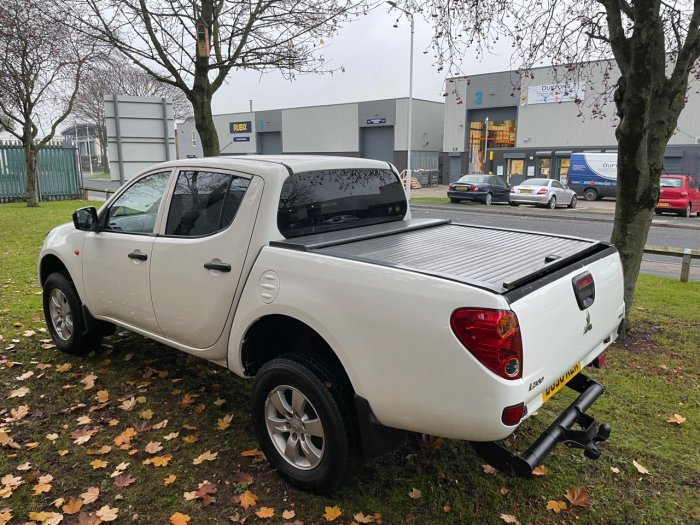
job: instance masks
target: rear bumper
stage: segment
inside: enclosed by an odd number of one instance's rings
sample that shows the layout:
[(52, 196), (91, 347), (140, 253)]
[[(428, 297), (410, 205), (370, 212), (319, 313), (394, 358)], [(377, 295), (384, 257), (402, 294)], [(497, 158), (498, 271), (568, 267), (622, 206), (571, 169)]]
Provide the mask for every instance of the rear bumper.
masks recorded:
[(486, 198), (487, 192), (470, 192), (453, 190), (447, 192), (447, 197), (452, 198), (466, 200), (483, 202)]
[[(519, 455), (499, 442), (472, 442), (472, 445), (478, 454), (492, 466), (503, 472), (520, 477), (530, 477), (534, 469), (554, 450), (558, 443), (563, 443), (571, 447), (584, 449), (584, 456), (595, 460), (602, 454), (596, 443), (607, 440), (610, 433), (610, 425), (602, 424), (597, 428), (596, 420), (584, 412), (605, 392), (602, 385), (580, 373), (569, 382), (567, 386), (580, 393), (576, 400), (560, 414), (558, 418), (545, 430), (525, 452)], [(572, 429), (577, 423), (582, 430)]]
[(518, 194), (510, 193), (510, 203), (527, 204), (544, 205), (549, 201), (550, 197), (549, 195), (525, 194)]
[(689, 201), (688, 199), (663, 199), (658, 202), (656, 206), (656, 210), (660, 211), (677, 212), (685, 211), (688, 207)]

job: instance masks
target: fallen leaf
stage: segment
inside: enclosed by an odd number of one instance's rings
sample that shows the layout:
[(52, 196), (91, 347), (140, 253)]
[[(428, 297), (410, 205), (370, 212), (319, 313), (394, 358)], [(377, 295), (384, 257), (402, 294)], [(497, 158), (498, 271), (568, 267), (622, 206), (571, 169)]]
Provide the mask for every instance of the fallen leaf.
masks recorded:
[(15, 421), (19, 421), (25, 417), (29, 414), (29, 405), (20, 405), (19, 407), (13, 408), (10, 411), (11, 419)]
[(500, 519), (504, 521), (506, 523), (511, 523), (516, 525), (520, 525), (520, 523), (515, 516), (506, 514), (500, 514)]
[(218, 398), (214, 401), (214, 405), (217, 406), (222, 406), (227, 401), (221, 398)]
[(175, 482), (177, 478), (176, 476), (171, 474), (165, 478), (164, 479), (164, 485), (169, 485)]
[(242, 471), (235, 471), (233, 477), (235, 483), (240, 484), (250, 484), (254, 482), (254, 478), (250, 473)]
[(50, 433), (46, 435), (46, 439), (53, 442), (54, 441), (57, 439), (58, 439), (59, 435), (55, 433)]
[(137, 432), (133, 427), (128, 427), (116, 437), (115, 436), (114, 441), (115, 445), (119, 446), (126, 445), (130, 444), (132, 439), (136, 436)]
[(106, 390), (100, 390), (95, 394), (95, 399), (100, 403), (107, 403), (109, 400), (109, 392)]
[(260, 518), (264, 519), (273, 517), (276, 511), (272, 508), (266, 507), (261, 507), (255, 514)]
[[(324, 519), (328, 521), (333, 521), (339, 517), (342, 513), (341, 509), (337, 505), (332, 507), (325, 507), (325, 511), (323, 515)], [(418, 489), (413, 489), (416, 490)]]
[(680, 425), (686, 422), (687, 418), (682, 416), (683, 415), (675, 414), (675, 412), (672, 416), (667, 419), (667, 422), (673, 424)]
[(165, 441), (169, 441), (178, 437), (180, 433), (174, 432), (164, 436), (163, 438)]
[(489, 474), (494, 474), (498, 471), (495, 468), (488, 464), (483, 464), (485, 465), (481, 465), (484, 473)]
[(420, 445), (426, 448), (435, 450), (440, 448), (444, 443), (444, 438), (438, 436), (434, 436), (429, 434), (421, 434), (419, 439)]
[(39, 495), (43, 493), (49, 492), (53, 486), (49, 483), (45, 482), (40, 482), (33, 486), (34, 495)]
[(591, 503), (588, 493), (584, 487), (575, 487), (577, 488), (568, 489), (565, 495), (566, 499), (574, 506), (586, 507), (590, 507)]
[(62, 511), (66, 514), (70, 515), (79, 513), (84, 504), (83, 500), (81, 499), (71, 497), (67, 503), (62, 507)]
[(0, 479), (0, 483), (4, 486), (11, 487), (9, 488), (14, 489), (22, 485), (24, 482), (21, 476), (13, 476), (12, 474), (8, 474), (1, 478)]
[(620, 473), (620, 469), (616, 467), (610, 467), (610, 469), (614, 474), (618, 474)]
[(566, 510), (567, 509), (567, 505), (565, 502), (561, 501), (549, 500), (547, 504), (547, 510), (551, 510), (557, 514), (561, 512), (562, 510)]
[(358, 523), (360, 524), (364, 524), (373, 523), (374, 521), (374, 517), (370, 515), (367, 515), (367, 516), (362, 513), (357, 513), (353, 515), (353, 519)]
[(422, 494), (422, 493), (419, 489), (415, 488), (412, 488), (412, 489), (408, 494), (409, 497), (413, 499), (417, 499), (421, 498)]
[(90, 464), (93, 469), (100, 469), (104, 468), (109, 464), (107, 463), (109, 462), (97, 459), (90, 462)]
[(160, 442), (154, 442), (152, 441), (148, 443), (144, 449), (144, 451), (150, 454), (155, 454), (163, 450), (163, 447), (162, 447)]
[(168, 419), (166, 419), (154, 425), (153, 424), (152, 429), (157, 430), (158, 430), (162, 429), (166, 427), (168, 423)]
[(543, 476), (547, 474), (548, 472), (548, 468), (544, 465), (539, 465), (539, 466), (532, 470), (532, 474), (536, 476)]
[(509, 491), (507, 487), (503, 486), (502, 486), (499, 491), (501, 495), (506, 495)]
[(16, 380), (21, 381), (27, 380), (28, 379), (34, 375), (34, 372), (32, 371), (28, 371), (16, 377)]
[(117, 487), (122, 488), (128, 487), (134, 483), (137, 480), (131, 476), (132, 475), (119, 475), (114, 478), (114, 483)]
[(10, 391), (8, 398), (20, 398), (25, 396), (31, 390), (27, 387), (20, 387), (20, 388)]
[(182, 439), (185, 443), (190, 444), (192, 444), (198, 441), (198, 437), (194, 435), (187, 435), (189, 436), (184, 436)]
[(26, 471), (31, 470), (32, 466), (31, 462), (26, 462), (21, 464), (16, 467), (16, 470), (21, 471)]
[(241, 452), (241, 456), (246, 457), (262, 457), (263, 455), (261, 451), (260, 452), (257, 448), (255, 449), (247, 450)]
[(190, 520), (190, 516), (179, 512), (175, 512), (170, 518), (170, 521), (171, 525), (187, 525), (187, 524)]
[(98, 449), (91, 449), (86, 452), (87, 455), (103, 455), (107, 454), (111, 452), (112, 448), (111, 446), (106, 445), (104, 446), (103, 446)]
[(73, 439), (73, 443), (80, 445), (88, 442), (91, 438), (97, 431), (93, 429), (80, 429), (71, 433), (71, 438)]
[(100, 495), (100, 491), (98, 487), (90, 487), (82, 494), (80, 496), (84, 504), (90, 504), (96, 501)]
[(130, 411), (131, 410), (136, 406), (137, 402), (135, 398), (133, 397), (123, 401), (119, 406), (119, 408), (126, 411)]
[(91, 423), (92, 421), (92, 419), (88, 416), (81, 416), (77, 418), (77, 421), (78, 425), (87, 425)]
[(151, 464), (155, 467), (162, 467), (167, 466), (169, 462), (172, 458), (172, 455), (168, 454), (169, 455), (157, 456), (144, 460), (143, 464)]
[(247, 490), (242, 494), (240, 496), (240, 504), (243, 509), (247, 509), (253, 506), (255, 506), (258, 498), (255, 494), (248, 490)]
[(218, 455), (218, 451), (213, 453), (210, 451), (206, 451), (193, 460), (192, 464), (198, 465), (204, 462), (205, 461), (212, 461), (216, 459)]
[(30, 519), (40, 521), (42, 525), (56, 525), (63, 520), (63, 515), (59, 513), (49, 512), (30, 512), (29, 515)]
[(70, 363), (64, 363), (66, 364), (59, 365), (56, 367), (56, 371), (60, 373), (63, 373), (68, 371), (72, 368), (72, 364)]
[(153, 418), (154, 414), (153, 410), (149, 409), (142, 410), (139, 415), (142, 419), (146, 420), (150, 420)]
[(50, 504), (57, 508), (61, 507), (65, 502), (65, 499), (63, 498), (58, 498)]
[(649, 470), (634, 460), (633, 459), (633, 464), (636, 468), (639, 473), (642, 474), (649, 474)]
[(102, 507), (95, 513), (102, 521), (107, 522), (113, 521), (117, 519), (119, 510), (118, 508), (111, 508), (107, 505)]
[(95, 381), (98, 377), (94, 374), (90, 373), (81, 380), (80, 383), (84, 385), (84, 390), (89, 390), (93, 388), (94, 386)]
[(283, 510), (282, 517), (283, 519), (288, 520), (293, 519), (295, 516), (295, 511), (293, 510), (285, 510), (284, 512)]
[(233, 419), (233, 415), (227, 415), (222, 418), (218, 419), (217, 424), (217, 428), (220, 430), (225, 430), (229, 428)]

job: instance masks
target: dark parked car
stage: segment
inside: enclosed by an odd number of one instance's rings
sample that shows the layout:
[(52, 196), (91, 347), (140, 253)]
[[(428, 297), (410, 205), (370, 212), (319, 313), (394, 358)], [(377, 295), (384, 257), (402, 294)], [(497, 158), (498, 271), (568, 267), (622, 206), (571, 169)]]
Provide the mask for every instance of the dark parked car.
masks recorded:
[(451, 202), (456, 203), (466, 200), (482, 202), (489, 206), (493, 202), (509, 202), (509, 193), (510, 187), (500, 175), (475, 174), (463, 175), (457, 182), (449, 183), (447, 194)]
[(696, 182), (692, 175), (684, 175), (666, 174), (661, 176), (660, 185), (660, 192), (659, 201), (656, 206), (655, 213), (659, 215), (664, 212), (673, 212), (684, 217), (690, 217), (692, 213), (697, 212), (697, 216), (700, 217), (700, 191)]

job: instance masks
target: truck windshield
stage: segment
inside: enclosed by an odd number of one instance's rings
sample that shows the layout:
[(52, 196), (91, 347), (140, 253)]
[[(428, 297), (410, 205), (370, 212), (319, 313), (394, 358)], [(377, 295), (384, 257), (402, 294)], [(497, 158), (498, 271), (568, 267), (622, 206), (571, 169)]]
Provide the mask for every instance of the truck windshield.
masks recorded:
[(364, 169), (346, 169), (322, 170), (294, 173), (287, 178), (282, 188), (278, 211), (278, 226), (281, 233), (287, 238), (399, 220), (403, 219), (408, 209), (403, 188), (397, 175), (389, 169)]

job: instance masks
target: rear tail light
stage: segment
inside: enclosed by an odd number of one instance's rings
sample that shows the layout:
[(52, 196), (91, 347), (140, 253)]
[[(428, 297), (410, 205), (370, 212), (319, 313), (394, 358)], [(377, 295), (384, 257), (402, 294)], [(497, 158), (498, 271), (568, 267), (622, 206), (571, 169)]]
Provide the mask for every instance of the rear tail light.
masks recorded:
[(471, 186), (467, 189), (470, 191), (479, 191), (479, 187), (477, 186)]
[(516, 193), (515, 188), (513, 187), (510, 188), (510, 193)]
[(538, 190), (537, 194), (539, 195), (546, 194), (548, 193), (548, 189), (543, 187), (539, 190)]
[(449, 190), (453, 190), (454, 189), (454, 185), (453, 184), (449, 184), (448, 187)]
[(572, 279), (572, 283), (575, 295), (579, 308), (583, 310), (591, 306), (595, 299), (595, 284), (592, 276), (589, 272), (585, 272), (580, 274)]
[(521, 402), (519, 404), (507, 407), (503, 409), (502, 415), (501, 419), (503, 424), (509, 426), (514, 426), (520, 423), (523, 415), (524, 404)]
[(688, 192), (684, 191), (682, 191), (680, 195), (683, 197), (684, 197), (688, 196)]
[(450, 323), (453, 332), (465, 348), (487, 368), (502, 378), (510, 380), (522, 378), (522, 344), (521, 335), (517, 318), (514, 312), (510, 311), (489, 309), (461, 308), (453, 312)]

